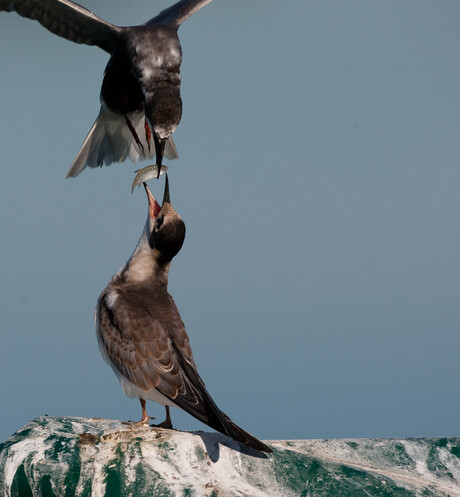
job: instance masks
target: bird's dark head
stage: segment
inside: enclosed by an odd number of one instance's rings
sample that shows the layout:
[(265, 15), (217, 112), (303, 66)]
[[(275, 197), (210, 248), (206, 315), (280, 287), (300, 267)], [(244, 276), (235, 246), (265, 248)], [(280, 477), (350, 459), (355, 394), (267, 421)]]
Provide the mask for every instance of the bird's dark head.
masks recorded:
[(156, 258), (161, 262), (165, 263), (171, 261), (174, 256), (179, 252), (183, 244), (185, 236), (185, 225), (179, 215), (171, 205), (169, 190), (169, 183), (167, 175), (165, 174), (166, 180), (163, 200), (161, 208), (145, 183), (144, 184), (148, 199), (149, 204), (148, 225), (150, 229), (149, 236), (149, 244)]

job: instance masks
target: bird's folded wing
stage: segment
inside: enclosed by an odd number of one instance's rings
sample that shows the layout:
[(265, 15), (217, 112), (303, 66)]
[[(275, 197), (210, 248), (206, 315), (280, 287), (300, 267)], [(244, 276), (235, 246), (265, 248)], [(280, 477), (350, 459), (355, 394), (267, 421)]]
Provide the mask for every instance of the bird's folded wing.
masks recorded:
[(157, 319), (142, 306), (133, 305), (133, 302), (124, 302), (122, 295), (118, 294), (115, 305), (111, 305), (109, 294), (104, 292), (98, 301), (98, 338), (103, 344), (110, 360), (120, 373), (139, 388), (148, 391), (154, 388), (171, 400), (174, 404), (209, 426), (239, 441), (259, 450), (271, 452), (270, 448), (232, 422), (230, 418), (219, 409), (209, 394), (204, 383), (198, 373), (192, 357), (187, 335), (182, 321), (172, 300), (168, 306), (168, 316), (167, 325), (160, 324), (163, 319)]
[(231, 436), (228, 425), (231, 421), (217, 406), (207, 390), (206, 386), (199, 374), (195, 363), (192, 354), (187, 333), (179, 313), (172, 298), (171, 299), (171, 306), (172, 311), (169, 318), (168, 331), (172, 341), (172, 346), (175, 352), (181, 368), (181, 374), (184, 381), (184, 388), (174, 400), (175, 404), (201, 421), (226, 434)]
[(166, 397), (173, 401), (179, 396), (186, 398), (191, 405), (200, 404), (199, 394), (187, 379), (181, 364), (187, 356), (191, 356), (190, 348), (186, 334), (182, 341), (183, 355), (179, 351), (161, 323), (142, 307), (125, 302), (122, 295), (118, 296), (115, 306), (110, 306), (106, 295), (102, 295), (99, 301), (98, 308), (99, 324), (98, 328), (99, 338), (103, 344), (112, 363), (123, 376), (139, 388), (146, 391), (155, 388)]
[(177, 28), (187, 19), (197, 11), (212, 1), (213, 0), (181, 0), (170, 7), (162, 11), (162, 12), (146, 23), (147, 25), (166, 24), (171, 26)]
[(69, 0), (0, 0), (0, 11), (14, 11), (24, 17), (31, 19), (36, 20), (46, 28), (53, 33), (74, 42), (97, 46), (110, 53), (114, 44), (114, 40), (121, 28), (113, 25), (101, 19), (85, 8)]

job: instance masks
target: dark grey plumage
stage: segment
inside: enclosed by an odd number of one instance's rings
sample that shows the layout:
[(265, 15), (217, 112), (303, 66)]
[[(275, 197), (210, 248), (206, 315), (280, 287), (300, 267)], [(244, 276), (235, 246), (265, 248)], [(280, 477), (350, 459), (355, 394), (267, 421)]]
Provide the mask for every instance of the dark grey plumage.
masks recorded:
[(171, 136), (181, 119), (182, 103), (180, 94), (182, 50), (177, 33), (179, 26), (194, 13), (213, 0), (181, 0), (163, 11), (143, 25), (131, 27), (119, 27), (104, 21), (85, 8), (69, 0), (0, 0), (0, 11), (14, 11), (24, 17), (37, 20), (50, 31), (71, 41), (98, 46), (112, 55), (106, 68), (101, 90), (101, 108), (98, 116), (68, 172), (68, 177), (75, 177), (86, 167), (96, 167), (124, 161), (128, 156), (135, 161), (157, 156), (157, 164), (162, 165), (163, 154), (170, 159), (177, 158), (177, 152)]
[(145, 410), (145, 400), (150, 399), (167, 406), (167, 421), (169, 417), (169, 406), (179, 407), (204, 423), (236, 440), (261, 451), (271, 452), (270, 448), (232, 422), (214, 403), (198, 373), (184, 324), (172, 298), (167, 290), (169, 269), (172, 259), (181, 248), (185, 235), (185, 225), (170, 203), (167, 177), (162, 208), (158, 205), (144, 183), (149, 200), (149, 213), (145, 227), (136, 249), (127, 263), (112, 279), (99, 298), (96, 313), (96, 325), (99, 344), (102, 354), (114, 371), (127, 395), (141, 399), (143, 414), (141, 422), (148, 422)]

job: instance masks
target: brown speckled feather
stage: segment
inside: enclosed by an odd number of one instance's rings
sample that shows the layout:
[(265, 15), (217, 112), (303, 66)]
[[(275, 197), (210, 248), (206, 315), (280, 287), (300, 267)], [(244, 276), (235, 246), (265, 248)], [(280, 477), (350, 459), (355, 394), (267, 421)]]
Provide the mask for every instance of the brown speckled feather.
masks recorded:
[[(106, 348), (110, 360), (122, 375), (141, 389), (148, 390), (155, 388), (167, 398), (174, 400), (178, 394), (185, 395), (192, 404), (196, 404), (197, 400), (194, 389), (190, 388), (181, 368), (181, 362), (186, 362), (195, 368), (189, 341), (184, 325), (171, 296), (166, 293), (160, 296), (153, 286), (130, 287), (124, 288), (113, 282), (101, 296), (98, 307), (100, 319), (99, 335)], [(117, 292), (116, 306), (110, 307), (107, 302), (107, 296), (112, 290)]]

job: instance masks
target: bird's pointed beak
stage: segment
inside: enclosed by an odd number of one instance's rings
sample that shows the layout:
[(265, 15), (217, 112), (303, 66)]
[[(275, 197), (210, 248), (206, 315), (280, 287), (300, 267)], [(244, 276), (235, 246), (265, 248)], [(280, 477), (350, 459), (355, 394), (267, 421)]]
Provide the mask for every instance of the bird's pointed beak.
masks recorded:
[(161, 209), (160, 205), (158, 203), (149, 189), (146, 183), (144, 181), (143, 184), (148, 198), (149, 206), (149, 214), (150, 218), (155, 219), (158, 215)]
[(163, 205), (166, 203), (171, 203), (170, 200), (169, 185), (169, 181), (167, 173), (165, 173), (165, 187), (162, 205)]
[(157, 179), (159, 178), (164, 152), (165, 145), (166, 141), (165, 139), (161, 139), (154, 135), (155, 150), (156, 156), (156, 165), (160, 167), (158, 167), (158, 172)]

